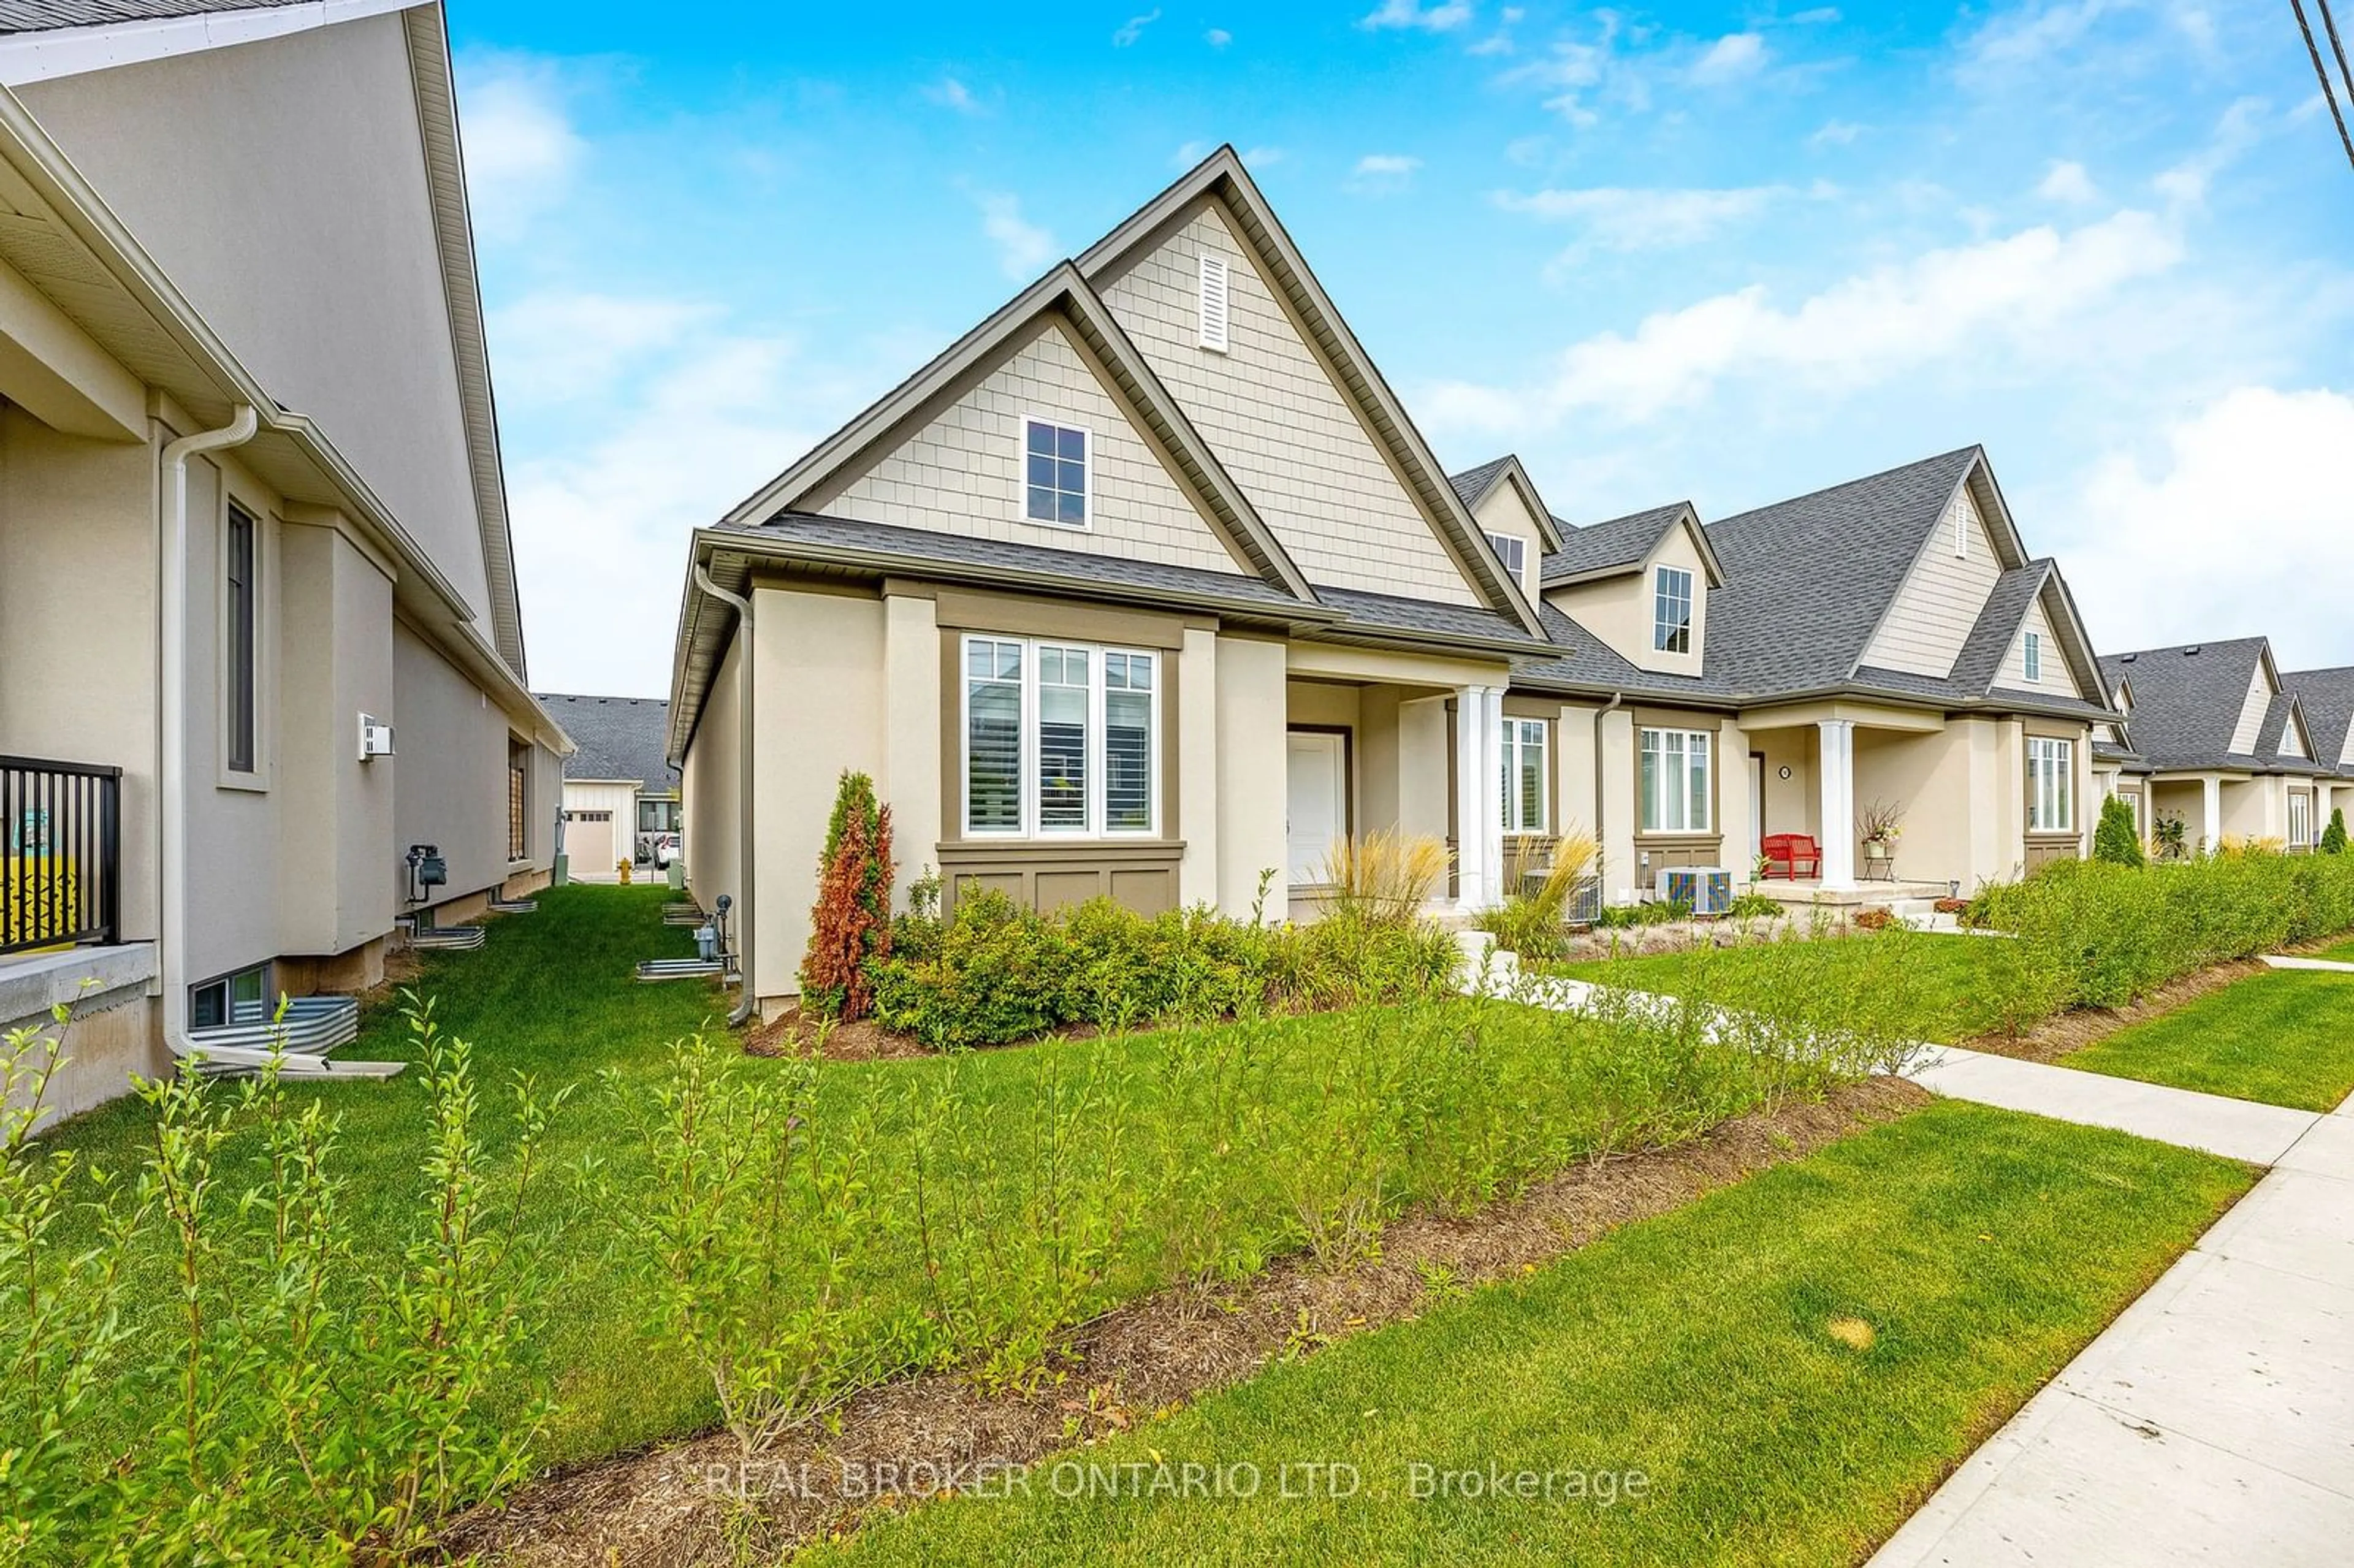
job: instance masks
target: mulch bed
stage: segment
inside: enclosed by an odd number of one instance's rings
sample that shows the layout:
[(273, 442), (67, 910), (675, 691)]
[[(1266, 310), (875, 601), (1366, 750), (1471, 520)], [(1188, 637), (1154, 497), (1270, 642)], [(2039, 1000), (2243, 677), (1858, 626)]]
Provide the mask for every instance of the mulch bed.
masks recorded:
[(1077, 1441), (1092, 1441), (1254, 1374), (1275, 1360), (1419, 1315), (1432, 1301), (1425, 1270), (1464, 1287), (1528, 1273), (1621, 1225), (1676, 1210), (1715, 1190), (1918, 1108), (1932, 1097), (1903, 1080), (1877, 1077), (1812, 1102), (1732, 1120), (1691, 1143), (1588, 1163), (1468, 1217), (1416, 1211), (1384, 1230), (1380, 1260), (1335, 1275), (1294, 1257), (1213, 1297), (1174, 1288), (1124, 1306), (1074, 1331), (1061, 1373), (1033, 1392), (984, 1395), (958, 1373), (929, 1373), (875, 1389), (843, 1405), (834, 1420), (794, 1432), (758, 1459), (748, 1508), (738, 1509), (725, 1488), (739, 1474), (735, 1441), (724, 1433), (557, 1472), (525, 1489), (504, 1508), (460, 1518), (441, 1543), (451, 1555), (541, 1568), (629, 1563), (654, 1568), (692, 1568), (771, 1557), (854, 1524), (869, 1503), (838, 1495), (841, 1475), (874, 1477), (887, 1464), (970, 1478), (975, 1467), (1033, 1463)]
[(2215, 965), (2173, 980), (2137, 1001), (2120, 1009), (2082, 1008), (2062, 1012), (2026, 1033), (2016, 1037), (1999, 1032), (1958, 1042), (1966, 1049), (2050, 1064), (2129, 1026), (2170, 1012), (2241, 980), (2269, 971), (2268, 967), (2252, 959)]
[[(836, 1023), (823, 1031), (823, 1057), (828, 1060), (860, 1061), (908, 1059), (937, 1054), (933, 1048), (912, 1035), (887, 1030), (870, 1018), (848, 1024)], [(821, 1022), (815, 1017), (805, 1018), (798, 1005), (790, 1007), (772, 1021), (748, 1028), (742, 1036), (745, 1052), (755, 1056), (777, 1056), (801, 1053), (820, 1037)]]

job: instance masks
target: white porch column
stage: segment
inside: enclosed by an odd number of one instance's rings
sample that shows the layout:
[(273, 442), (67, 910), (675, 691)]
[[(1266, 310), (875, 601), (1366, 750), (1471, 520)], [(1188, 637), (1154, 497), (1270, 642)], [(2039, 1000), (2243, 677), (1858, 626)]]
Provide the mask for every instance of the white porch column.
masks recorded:
[(2220, 778), (2211, 775), (2201, 779), (2203, 827), (2201, 842), (2198, 847), (2203, 853), (2213, 853), (2220, 844), (2222, 837), (2221, 792), (2221, 784)]
[(1486, 908), (1500, 896), (1502, 847), (1501, 753), (1501, 686), (1473, 685), (1458, 688), (1457, 784), (1458, 904), (1464, 909)]
[(1849, 890), (1856, 886), (1853, 784), (1853, 721), (1826, 720), (1819, 722), (1819, 762), (1821, 865), (1820, 884), (1826, 890)]

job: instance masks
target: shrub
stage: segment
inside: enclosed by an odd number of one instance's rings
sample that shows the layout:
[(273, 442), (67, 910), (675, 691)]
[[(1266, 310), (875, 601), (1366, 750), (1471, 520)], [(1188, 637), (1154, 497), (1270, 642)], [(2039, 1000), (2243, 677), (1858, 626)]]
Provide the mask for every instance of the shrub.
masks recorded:
[(1518, 840), (1506, 871), (1505, 895), (1498, 904), (1479, 912), (1474, 925), (1496, 938), (1500, 947), (1522, 957), (1534, 959), (1557, 958), (1563, 949), (1572, 902), (1599, 861), (1598, 845), (1591, 835), (1579, 832), (1551, 841)]
[(2159, 861), (2180, 861), (2189, 857), (2190, 852), (2186, 823), (2180, 817), (2159, 817), (2154, 821), (2151, 832), (2151, 853)]
[(2346, 853), (2349, 842), (2343, 808), (2333, 808), (2330, 817), (2319, 842), (2319, 849), (2324, 854), (2339, 855)]
[(1426, 901), (1447, 873), (1448, 860), (1445, 842), (1433, 837), (1406, 835), (1390, 828), (1335, 841), (1323, 861), (1320, 877), (1331, 889), (1330, 907), (1333, 913), (1354, 915), (1383, 922), (1405, 922), (1418, 918)]
[(1874, 932), (1885, 930), (1896, 923), (1893, 910), (1883, 906), (1869, 906), (1859, 909), (1853, 917), (1853, 925), (1862, 931)]
[(1779, 918), (1784, 912), (1784, 905), (1766, 894), (1753, 891), (1736, 895), (1727, 906), (1725, 913), (1729, 918), (1744, 921)]
[(2094, 838), (2093, 857), (2097, 861), (2131, 867), (2140, 867), (2146, 859), (2132, 805), (2121, 797), (2110, 796), (2104, 801)]
[(865, 1015), (872, 1004), (868, 966), (890, 954), (893, 932), (890, 916), (892, 825), (889, 807), (878, 805), (870, 778), (847, 770), (841, 777), (819, 869), (819, 895), (811, 913), (811, 934), (801, 969), (804, 1003), (824, 1016), (853, 1022)]

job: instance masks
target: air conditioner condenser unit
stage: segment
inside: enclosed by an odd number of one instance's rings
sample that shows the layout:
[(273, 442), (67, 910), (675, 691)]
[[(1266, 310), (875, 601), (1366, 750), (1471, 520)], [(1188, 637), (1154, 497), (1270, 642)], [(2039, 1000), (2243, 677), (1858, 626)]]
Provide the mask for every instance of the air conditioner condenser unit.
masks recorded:
[(1656, 874), (1655, 893), (1660, 902), (1687, 905), (1695, 916), (1722, 915), (1729, 907), (1733, 895), (1732, 874), (1727, 869), (1709, 867), (1677, 867), (1661, 869)]

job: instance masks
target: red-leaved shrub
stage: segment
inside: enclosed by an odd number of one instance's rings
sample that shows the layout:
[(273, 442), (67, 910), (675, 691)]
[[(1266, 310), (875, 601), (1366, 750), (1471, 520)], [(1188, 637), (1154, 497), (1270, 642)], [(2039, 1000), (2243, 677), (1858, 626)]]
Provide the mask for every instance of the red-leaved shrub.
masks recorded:
[(818, 899), (812, 908), (812, 931), (801, 969), (803, 1005), (815, 1012), (848, 1022), (865, 1017), (873, 1004), (868, 962), (888, 958), (891, 948), (892, 821), (889, 807), (877, 804), (871, 779), (858, 772), (843, 773), (821, 862)]

